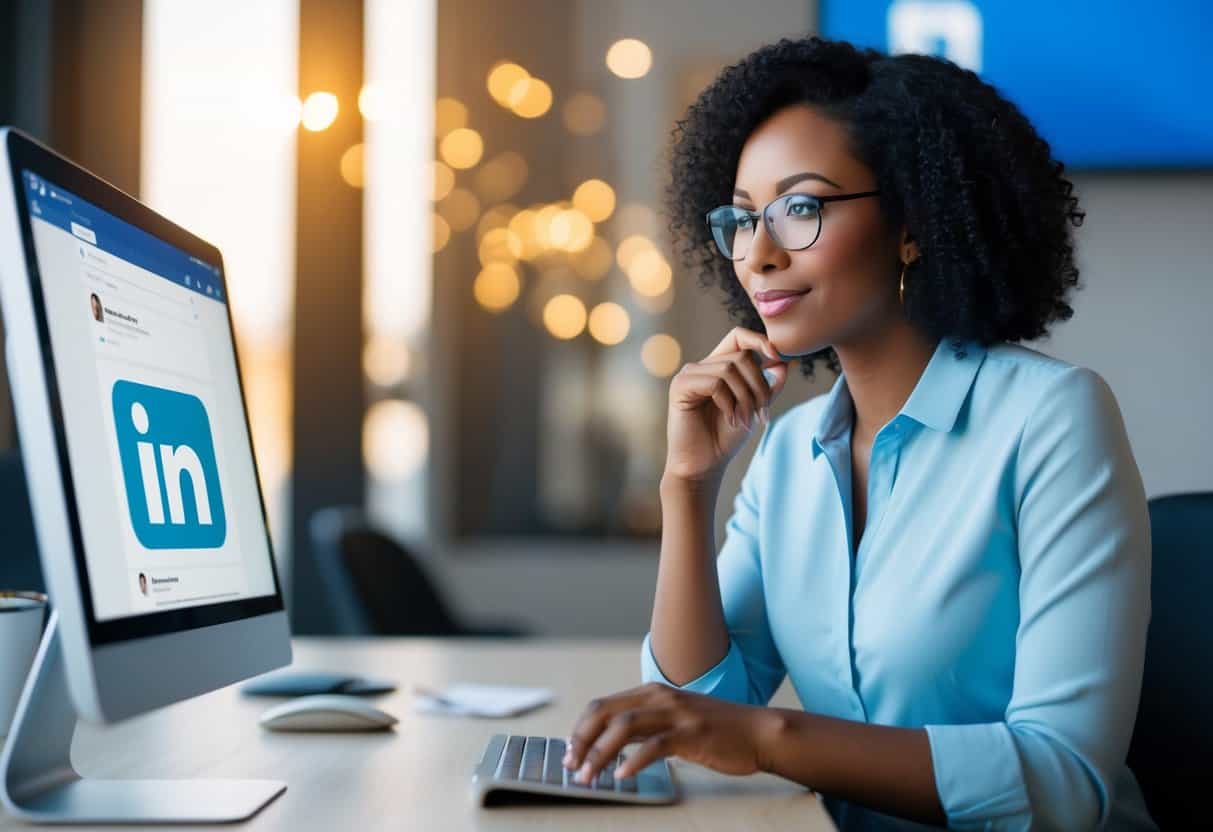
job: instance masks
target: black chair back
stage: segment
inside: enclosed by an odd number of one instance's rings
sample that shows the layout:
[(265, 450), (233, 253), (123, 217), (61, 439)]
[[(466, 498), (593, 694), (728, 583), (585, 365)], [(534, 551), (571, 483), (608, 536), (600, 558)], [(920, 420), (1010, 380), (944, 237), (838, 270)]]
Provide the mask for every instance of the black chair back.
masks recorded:
[(310, 520), (310, 530), (318, 568), (330, 589), (329, 598), (345, 633), (399, 636), (456, 636), (460, 635), (511, 636), (524, 634), (522, 629), (508, 622), (477, 626), (463, 622), (418, 557), (401, 543), (374, 527), (359, 508), (333, 507), (317, 511)]
[(1185, 828), (1207, 812), (1205, 793), (1213, 767), (1213, 606), (1213, 493), (1191, 493), (1159, 497), (1149, 500), (1152, 549), (1151, 610), (1141, 699), (1127, 762), (1140, 783), (1152, 816), (1162, 829)]
[(21, 456), (17, 449), (0, 452), (0, 537), (0, 589), (45, 591), (45, 584), (41, 570), (36, 537)]

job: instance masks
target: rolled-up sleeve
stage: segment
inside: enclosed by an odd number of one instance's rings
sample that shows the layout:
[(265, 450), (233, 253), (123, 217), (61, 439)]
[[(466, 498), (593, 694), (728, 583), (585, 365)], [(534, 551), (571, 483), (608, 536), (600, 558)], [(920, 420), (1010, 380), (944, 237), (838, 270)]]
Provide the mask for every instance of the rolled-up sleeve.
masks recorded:
[(1126, 757), (1139, 698), (1150, 604), (1150, 535), (1146, 497), (1117, 403), (1105, 380), (1089, 369), (1073, 366), (1051, 381), (1024, 426), (1015, 467), (1020, 575), (1020, 619), (1017, 634), (1013, 691), (1002, 723), (926, 726), (939, 795), (951, 827), (974, 829), (1093, 829), (1107, 820), (1112, 802), (1111, 788)]
[(786, 672), (770, 632), (764, 595), (759, 552), (759, 509), (765, 473), (765, 451), (775, 424), (770, 424), (763, 432), (734, 502), (734, 509), (726, 525), (725, 540), (717, 558), (717, 572), (729, 641), (728, 651), (720, 661), (697, 678), (681, 686), (675, 685), (663, 674), (652, 652), (649, 633), (644, 637), (641, 648), (641, 672), (644, 681), (656, 681), (685, 690), (707, 694), (738, 703), (765, 705), (782, 682)]

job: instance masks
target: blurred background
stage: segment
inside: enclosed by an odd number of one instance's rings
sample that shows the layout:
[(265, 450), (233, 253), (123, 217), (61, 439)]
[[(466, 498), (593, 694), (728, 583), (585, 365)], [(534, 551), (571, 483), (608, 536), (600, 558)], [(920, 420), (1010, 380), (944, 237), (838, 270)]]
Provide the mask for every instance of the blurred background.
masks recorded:
[[(1213, 70), (1198, 2), (1173, 2), (1144, 21), (1127, 2), (1101, 3), (1099, 14), (1042, 2), (727, 0), (360, 0), (0, 0), (0, 122), (20, 127), (218, 246), (224, 254), (253, 436), (279, 567), (296, 632), (641, 636), (648, 626), (660, 535), (659, 501), (669, 375), (709, 352), (732, 325), (719, 303), (673, 260), (660, 207), (668, 133), (684, 109), (723, 66), (778, 38), (816, 32), (884, 49), (942, 54), (979, 72), (1025, 109), (1071, 172), (1088, 221), (1078, 232), (1083, 289), (1074, 295), (1075, 316), (1034, 348), (1098, 371), (1117, 394), (1149, 496), (1213, 488), (1213, 450), (1207, 430), (1213, 395), (1207, 369), (1213, 290), (1208, 241), (1213, 221), (1213, 114), (1205, 85)], [(6, 384), (0, 398), (6, 549), (0, 560), (0, 587), (39, 583)], [(828, 390), (835, 378), (823, 369), (812, 384), (795, 373), (775, 413)], [(718, 543), (753, 441), (730, 468), (717, 510)]]

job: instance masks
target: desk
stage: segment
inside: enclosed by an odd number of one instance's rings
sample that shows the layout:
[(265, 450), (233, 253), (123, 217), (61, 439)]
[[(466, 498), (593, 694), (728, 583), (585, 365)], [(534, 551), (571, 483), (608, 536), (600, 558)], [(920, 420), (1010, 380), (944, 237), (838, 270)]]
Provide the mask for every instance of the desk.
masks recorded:
[[(92, 777), (230, 777), (286, 780), (289, 789), (247, 824), (212, 828), (227, 830), (486, 830), (582, 829), (635, 831), (647, 828), (689, 830), (834, 830), (834, 825), (813, 792), (769, 774), (734, 779), (679, 760), (672, 763), (683, 801), (671, 807), (588, 805), (509, 806), (483, 810), (471, 800), (470, 775), (490, 735), (497, 732), (565, 736), (589, 698), (633, 686), (639, 679), (638, 642), (613, 640), (567, 640), (296, 639), (294, 667), (374, 673), (396, 679), (401, 690), (372, 701), (401, 718), (393, 733), (360, 735), (271, 733), (257, 726), (258, 715), (275, 700), (243, 697), (235, 686), (112, 726), (81, 725), (72, 754), (78, 769)], [(413, 714), (408, 691), (413, 682), (441, 686), (456, 680), (551, 687), (558, 694), (556, 703), (514, 719), (486, 720)], [(786, 685), (772, 704), (795, 706), (795, 696)], [(0, 830), (26, 828), (0, 813)]]

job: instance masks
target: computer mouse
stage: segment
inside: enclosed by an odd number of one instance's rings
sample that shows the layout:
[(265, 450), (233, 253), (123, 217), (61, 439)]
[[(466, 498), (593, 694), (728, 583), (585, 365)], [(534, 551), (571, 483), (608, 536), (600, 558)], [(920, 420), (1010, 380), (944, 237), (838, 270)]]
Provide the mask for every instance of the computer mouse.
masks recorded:
[(259, 723), (267, 729), (277, 731), (314, 732), (361, 732), (387, 730), (398, 722), (397, 718), (369, 704), (364, 700), (353, 696), (335, 695), (311, 695), (297, 698), (267, 709), (260, 718)]

